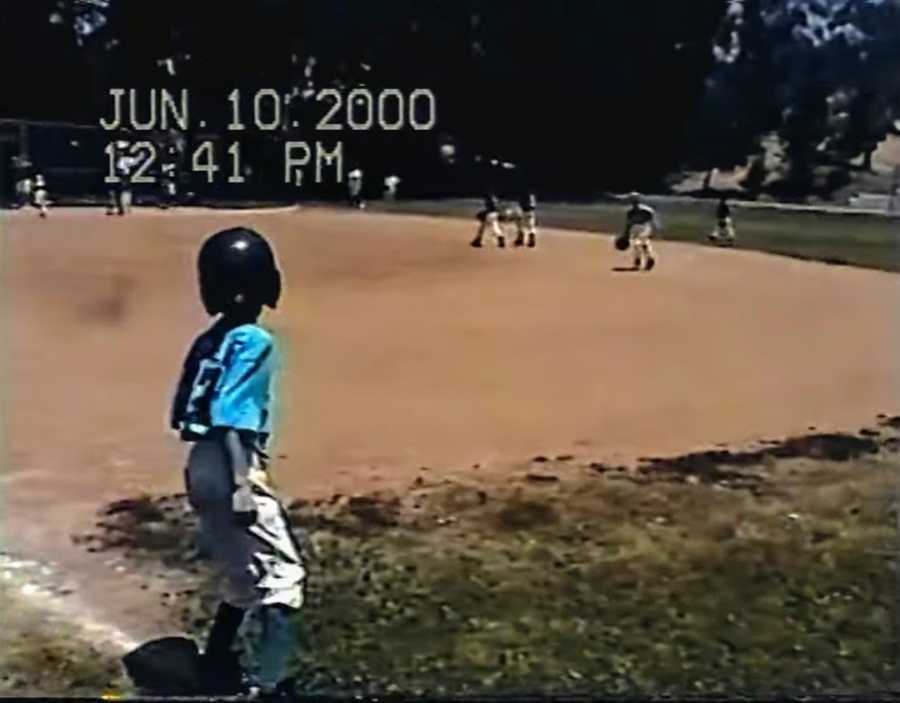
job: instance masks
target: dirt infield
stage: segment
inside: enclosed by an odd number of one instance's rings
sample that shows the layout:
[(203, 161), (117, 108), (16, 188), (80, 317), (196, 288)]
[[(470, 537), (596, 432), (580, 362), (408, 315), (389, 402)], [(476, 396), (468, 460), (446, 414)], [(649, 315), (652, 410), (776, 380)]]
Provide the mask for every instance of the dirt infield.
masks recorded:
[(537, 251), (466, 247), (475, 223), (431, 218), (323, 210), (265, 212), (148, 211), (121, 218), (75, 209), (54, 211), (46, 221), (24, 212), (1, 214), (5, 317), (5, 410), (4, 540), (18, 548), (64, 562), (72, 552), (71, 534), (91, 525), (98, 505), (145, 491), (179, 491), (184, 447), (164, 434), (171, 389), (187, 344), (207, 321), (196, 296), (193, 261), (200, 240), (218, 228), (248, 223), (273, 239), (287, 278), (285, 303), (267, 321), (281, 336), (285, 361), (282, 422), (277, 443), (277, 478), (286, 494), (310, 498), (406, 485), (423, 464), (436, 472), (473, 472), (502, 481), (505, 467), (538, 454), (588, 454), (621, 462), (805, 432), (857, 426), (896, 409), (900, 380), (898, 310), (900, 279), (896, 275), (674, 243), (660, 243), (660, 265), (650, 274), (615, 270), (631, 263), (604, 238), (545, 230)]

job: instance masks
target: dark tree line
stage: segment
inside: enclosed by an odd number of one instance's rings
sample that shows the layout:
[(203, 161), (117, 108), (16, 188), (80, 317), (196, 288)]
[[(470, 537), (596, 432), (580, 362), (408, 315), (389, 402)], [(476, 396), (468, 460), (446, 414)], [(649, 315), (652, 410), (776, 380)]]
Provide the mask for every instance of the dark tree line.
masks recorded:
[[(786, 154), (781, 176), (801, 191), (809, 189), (814, 169), (822, 163), (868, 169), (876, 144), (895, 126), (900, 104), (900, 3), (896, 0), (575, 0), (265, 0), (228, 2), (159, 0), (1, 0), (0, 55), (5, 68), (0, 116), (93, 123), (108, 110), (108, 88), (189, 87), (193, 111), (211, 118), (213, 131), (227, 122), (226, 95), (234, 88), (271, 88), (295, 94), (290, 113), (306, 125), (322, 110), (312, 99), (320, 88), (429, 88), (437, 95), (439, 123), (435, 132), (342, 132), (350, 167), (360, 164), (373, 179), (389, 171), (403, 173), (406, 193), (472, 191), (473, 184), (495, 180), (510, 188), (527, 183), (548, 194), (585, 195), (607, 188), (653, 188), (675, 168), (731, 168), (761, 153), (764, 137), (777, 139)], [(255, 134), (253, 148), (262, 164), (269, 163), (278, 140)], [(515, 180), (487, 165), (493, 160), (515, 162)], [(457, 148), (453, 164), (439, 158), (439, 146), (447, 141)], [(767, 174), (751, 167), (757, 187)]]
[[(702, 169), (731, 168), (756, 155), (755, 169), (751, 167), (750, 190), (757, 190), (768, 175), (779, 179), (786, 193), (803, 194), (815, 189), (814, 173), (828, 167), (832, 183), (822, 185), (823, 192), (847, 179), (850, 169), (871, 170), (872, 153), (888, 132), (897, 132), (896, 120), (900, 119), (900, 3), (896, 0), (746, 0), (730, 3), (714, 42), (715, 63), (696, 114), (689, 120), (687, 166)], [(778, 141), (785, 156), (774, 174), (766, 174), (761, 166), (764, 136)]]
[[(224, 115), (225, 95), (234, 87), (272, 87), (282, 91), (357, 86), (432, 89), (437, 96), (439, 124), (435, 132), (343, 133), (348, 153), (374, 176), (387, 169), (403, 173), (405, 189), (471, 190), (475, 165), (495, 159), (516, 163), (518, 177), (549, 193), (588, 194), (602, 188), (653, 186), (682, 158), (683, 134), (713, 64), (711, 45), (724, 11), (721, 0), (674, 3), (669, 0), (583, 0), (561, 3), (544, 0), (266, 0), (229, 2), (157, 0), (3, 0), (0, 16), (0, 56), (6, 69), (0, 116), (93, 123), (109, 110), (105, 92), (111, 87), (189, 87), (196, 112)], [(438, 146), (448, 140), (458, 147), (454, 165), (441, 162)]]
[[(406, 192), (470, 192), (498, 172), (484, 164), (507, 160), (519, 167), (500, 179), (510, 189), (526, 182), (547, 194), (586, 195), (601, 189), (652, 188), (679, 166), (704, 169), (732, 167), (761, 152), (762, 138), (772, 136), (784, 146), (784, 179), (805, 188), (822, 162), (867, 168), (874, 147), (894, 125), (900, 103), (900, 5), (896, 0), (580, 0), (569, 2), (532, 0), (240, 0), (233, 2), (157, 0), (3, 0), (0, 4), (0, 58), (5, 66), (0, 116), (92, 123), (108, 111), (108, 88), (189, 87), (193, 111), (218, 119), (220, 129), (228, 119), (226, 96), (232, 88), (272, 88), (295, 95), (289, 110), (305, 124), (322, 111), (313, 98), (321, 88), (429, 88), (437, 95), (439, 123), (433, 132), (342, 132), (350, 167), (360, 165), (373, 179), (389, 171), (402, 173)], [(258, 134), (254, 150), (266, 155), (278, 145)], [(456, 146), (453, 164), (439, 158), (443, 142)]]

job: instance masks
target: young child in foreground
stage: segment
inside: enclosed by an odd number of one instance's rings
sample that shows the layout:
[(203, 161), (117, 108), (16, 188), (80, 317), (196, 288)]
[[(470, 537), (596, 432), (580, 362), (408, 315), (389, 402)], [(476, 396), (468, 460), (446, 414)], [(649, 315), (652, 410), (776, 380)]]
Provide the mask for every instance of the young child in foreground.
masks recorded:
[[(222, 577), (222, 597), (201, 658), (202, 686), (211, 694), (251, 693), (263, 697), (290, 696), (292, 685), (286, 678), (286, 667), (296, 641), (289, 616), (303, 605), (306, 572), (285, 511), (273, 493), (267, 476), (268, 458), (265, 449), (271, 433), (271, 410), (276, 354), (274, 337), (257, 323), (264, 305), (275, 309), (281, 294), (281, 276), (268, 242), (254, 231), (236, 227), (215, 234), (202, 245), (198, 261), (200, 295), (206, 311), (217, 318), (211, 328), (198, 337), (188, 353), (173, 405), (171, 425), (191, 445), (185, 475), (188, 498), (198, 518), (203, 542)], [(241, 625), (251, 614), (258, 617), (260, 630), (253, 647), (250, 670), (244, 675), (233, 647)]]

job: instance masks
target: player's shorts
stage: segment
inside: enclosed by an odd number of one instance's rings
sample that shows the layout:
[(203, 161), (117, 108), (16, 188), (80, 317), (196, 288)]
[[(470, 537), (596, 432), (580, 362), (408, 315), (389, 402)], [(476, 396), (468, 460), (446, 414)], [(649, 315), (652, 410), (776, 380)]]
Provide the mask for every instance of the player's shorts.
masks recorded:
[(632, 246), (638, 245), (643, 246), (648, 246), (653, 233), (653, 229), (651, 225), (647, 224), (645, 225), (632, 225), (629, 230), (629, 240)]
[(511, 207), (501, 210), (498, 214), (498, 218), (501, 223), (516, 223), (520, 222), (521, 212), (517, 207)]
[(222, 576), (222, 599), (235, 607), (248, 609), (264, 605), (283, 605), (297, 610), (303, 605), (306, 574), (299, 545), (292, 533), (287, 513), (272, 491), (263, 462), (256, 452), (247, 450), (252, 462), (251, 485), (258, 516), (252, 525), (245, 527), (236, 524), (232, 508), (233, 480), (228, 460), (222, 445), (214, 441), (198, 441), (191, 449), (185, 474), (188, 498), (198, 517), (202, 541)]
[(536, 212), (532, 209), (527, 211), (522, 211), (519, 218), (520, 226), (526, 231), (534, 231), (536, 228)]

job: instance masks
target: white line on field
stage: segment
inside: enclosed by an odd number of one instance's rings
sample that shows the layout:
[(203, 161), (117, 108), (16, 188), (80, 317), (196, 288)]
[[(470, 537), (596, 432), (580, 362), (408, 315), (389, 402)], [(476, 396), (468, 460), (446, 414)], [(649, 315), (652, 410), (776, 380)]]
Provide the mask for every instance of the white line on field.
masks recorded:
[(59, 587), (54, 588), (43, 584), (56, 575), (52, 569), (35, 561), (18, 559), (7, 553), (0, 551), (0, 575), (3, 585), (9, 588), (12, 596), (26, 601), (27, 605), (48, 614), (63, 626), (74, 628), (82, 639), (93, 645), (104, 645), (123, 655), (139, 646), (139, 642), (116, 626), (94, 617), (90, 608), (72, 593), (61, 595)]

